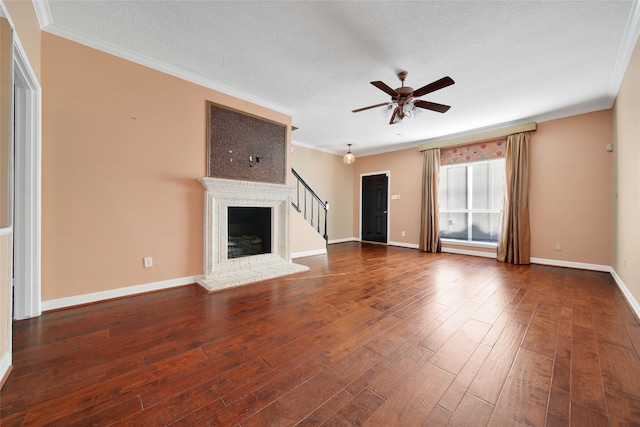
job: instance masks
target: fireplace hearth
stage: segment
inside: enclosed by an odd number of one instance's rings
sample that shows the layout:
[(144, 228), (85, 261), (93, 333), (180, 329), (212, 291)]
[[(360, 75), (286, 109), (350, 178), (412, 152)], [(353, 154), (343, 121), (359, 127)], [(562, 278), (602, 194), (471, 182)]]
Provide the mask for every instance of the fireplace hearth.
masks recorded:
[[(289, 216), (290, 195), (294, 187), (276, 184), (205, 177), (199, 180), (205, 188), (205, 277), (197, 283), (210, 292), (305, 271), (308, 267), (291, 262), (289, 248)], [(238, 245), (254, 247), (242, 252), (236, 249)]]

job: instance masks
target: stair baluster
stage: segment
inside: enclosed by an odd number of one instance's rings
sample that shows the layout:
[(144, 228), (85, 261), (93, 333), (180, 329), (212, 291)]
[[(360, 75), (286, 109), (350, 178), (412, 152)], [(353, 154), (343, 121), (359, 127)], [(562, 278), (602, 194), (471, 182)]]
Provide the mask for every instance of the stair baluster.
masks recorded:
[[(303, 214), (304, 219), (308, 221), (313, 228), (324, 238), (328, 246), (328, 233), (327, 231), (329, 202), (323, 201), (319, 197), (300, 176), (293, 168), (292, 173), (296, 181), (296, 192), (295, 203), (292, 197), (292, 205), (299, 213)], [(302, 193), (303, 202), (301, 203), (300, 196), (301, 191)], [(321, 226), (321, 222), (325, 222), (322, 230)], [(311, 205), (308, 210), (308, 203)], [(309, 211), (311, 218), (308, 218)], [(321, 220), (324, 215), (324, 221)]]

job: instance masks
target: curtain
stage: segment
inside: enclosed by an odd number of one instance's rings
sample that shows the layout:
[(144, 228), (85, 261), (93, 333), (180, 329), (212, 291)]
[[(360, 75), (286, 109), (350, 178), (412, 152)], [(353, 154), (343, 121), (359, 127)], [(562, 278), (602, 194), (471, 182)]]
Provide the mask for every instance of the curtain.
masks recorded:
[(507, 136), (505, 171), (506, 178), (505, 185), (505, 191), (501, 221), (501, 232), (497, 256), (498, 261), (516, 264), (530, 264), (530, 235), (528, 193), (528, 180), (529, 134), (525, 132)]
[(422, 180), (421, 224), (419, 246), (420, 250), (427, 252), (441, 252), (441, 244), (439, 230), (438, 205), (438, 178), (440, 166), (440, 148), (435, 148), (424, 151), (423, 173)]

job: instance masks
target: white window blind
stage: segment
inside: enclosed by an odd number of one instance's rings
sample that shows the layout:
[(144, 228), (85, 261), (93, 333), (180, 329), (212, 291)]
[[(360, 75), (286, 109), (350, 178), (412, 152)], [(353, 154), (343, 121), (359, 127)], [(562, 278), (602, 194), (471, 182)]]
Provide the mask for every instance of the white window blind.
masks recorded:
[(500, 228), (500, 219), (504, 189), (504, 180), (505, 162), (503, 158), (496, 160), (441, 166), (438, 191), (441, 238), (452, 239), (469, 242), (483, 242), (498, 243)]

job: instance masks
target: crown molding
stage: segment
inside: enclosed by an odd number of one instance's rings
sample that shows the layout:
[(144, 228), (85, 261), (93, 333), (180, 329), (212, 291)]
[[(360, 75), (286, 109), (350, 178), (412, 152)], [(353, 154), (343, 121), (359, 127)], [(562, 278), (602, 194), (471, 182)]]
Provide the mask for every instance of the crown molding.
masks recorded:
[(98, 50), (181, 79), (225, 94), (293, 117), (296, 111), (280, 105), (238, 90), (231, 87), (214, 81), (146, 56), (138, 54), (108, 42), (100, 41), (86, 35), (77, 32), (63, 26), (52, 23), (43, 30), (49, 33)]
[(640, 35), (640, 0), (634, 0), (631, 9), (625, 30), (623, 40), (620, 46), (614, 68), (609, 85), (609, 93), (613, 95), (614, 101), (619, 90), (630, 62), (635, 46)]
[(512, 134), (531, 131), (535, 131), (537, 127), (536, 121), (522, 124), (500, 127), (492, 129), (445, 139), (440, 139), (439, 141), (426, 144), (421, 144), (418, 148), (419, 151), (424, 151), (433, 148), (439, 148), (452, 147), (503, 137)]
[(49, 6), (48, 0), (32, 0), (32, 4), (33, 4), (37, 19), (39, 23), (41, 29), (43, 30), (53, 23)]
[[(96, 49), (184, 80), (293, 117), (297, 111), (255, 96), (154, 59), (137, 54), (112, 44), (100, 41), (53, 23), (48, 0), (32, 0), (41, 28), (50, 33)], [(543, 122), (612, 108), (640, 33), (640, 0), (633, 0), (630, 13), (626, 24), (623, 41), (620, 47), (609, 84), (607, 96), (553, 111), (532, 115), (512, 123)], [(455, 133), (422, 140), (409, 141), (399, 144), (393, 143), (375, 147), (358, 147), (360, 157), (408, 149), (468, 134), (473, 134), (488, 129), (504, 126), (506, 124), (494, 124), (478, 129), (471, 129)], [(340, 155), (342, 149), (310, 145), (293, 140), (293, 145), (333, 154)]]
[[(421, 151), (426, 149), (435, 147), (446, 141), (462, 138), (475, 137), (474, 141), (481, 141), (476, 136), (509, 127), (515, 127), (532, 123), (538, 123), (580, 115), (605, 110), (612, 108), (615, 98), (611, 99), (607, 98), (574, 106), (533, 116), (520, 120), (509, 122), (496, 124), (449, 134), (423, 140), (411, 141), (398, 144), (388, 144), (375, 147), (366, 147), (358, 146), (358, 157), (362, 157), (416, 148)], [(318, 147), (296, 141), (292, 141), (293, 145), (337, 155), (345, 155), (340, 149), (322, 147)]]
[(330, 154), (342, 156), (347, 152), (341, 153), (342, 147), (341, 149), (335, 148), (331, 148), (319, 146), (315, 146), (308, 144), (303, 143), (293, 140), (292, 143), (293, 148), (297, 147), (300, 147)]

